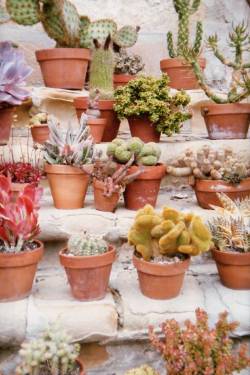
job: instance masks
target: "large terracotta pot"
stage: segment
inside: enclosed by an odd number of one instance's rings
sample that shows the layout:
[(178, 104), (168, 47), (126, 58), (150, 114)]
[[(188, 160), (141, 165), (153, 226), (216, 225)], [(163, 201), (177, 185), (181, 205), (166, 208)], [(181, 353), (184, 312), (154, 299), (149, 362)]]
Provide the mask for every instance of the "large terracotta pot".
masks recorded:
[(109, 212), (114, 212), (118, 204), (120, 195), (118, 192), (113, 194), (109, 197), (103, 195), (104, 187), (104, 183), (101, 181), (94, 179), (93, 183), (94, 195), (94, 201), (95, 209), (97, 210)]
[(89, 98), (87, 97), (78, 97), (74, 99), (74, 107), (75, 107), (78, 119), (80, 120), (82, 113), (87, 111), (89, 104)]
[(158, 143), (160, 140), (161, 133), (159, 133), (156, 129), (155, 125), (149, 120), (147, 116), (132, 116), (128, 118), (128, 119), (131, 135), (133, 137), (138, 137), (144, 142), (153, 142)]
[(19, 300), (25, 298), (30, 294), (38, 263), (42, 257), (44, 251), (44, 247), (42, 242), (35, 240), (38, 245), (36, 249), (33, 250), (23, 251), (19, 253), (0, 253), (0, 301), (12, 301)]
[(13, 120), (14, 108), (12, 107), (8, 107), (10, 108), (0, 108), (0, 145), (3, 145), (8, 143), (10, 136), (11, 132), (11, 128)]
[[(125, 207), (131, 210), (137, 210), (144, 207), (147, 203), (155, 207), (160, 187), (161, 180), (165, 174), (165, 167), (163, 164), (159, 164), (155, 166), (148, 166), (144, 167), (145, 171), (135, 178), (136, 179), (127, 185), (124, 193)], [(133, 166), (128, 169), (128, 174), (132, 174), (139, 170), (139, 166)]]
[(67, 255), (67, 248), (63, 249), (59, 254), (61, 264), (64, 266), (71, 289), (73, 295), (76, 299), (84, 301), (97, 300), (104, 298), (107, 291), (112, 265), (116, 256), (115, 248), (110, 245), (109, 247), (109, 251), (103, 254), (90, 256), (71, 256)]
[(40, 144), (44, 144), (49, 138), (49, 132), (50, 134), (49, 128), (47, 124), (42, 124), (44, 125), (38, 125), (31, 127), (31, 131), (32, 137), (34, 142), (36, 142)]
[(78, 168), (66, 165), (50, 165), (46, 163), (45, 166), (45, 171), (47, 175), (51, 191), (55, 207), (61, 209), (76, 209), (84, 207), (85, 196), (87, 191), (89, 180), (89, 176), (85, 172)]
[(220, 104), (210, 103), (201, 107), (201, 112), (204, 118), (206, 125), (208, 133), (210, 139), (245, 139), (247, 136), (250, 120), (250, 104), (246, 103)]
[(221, 251), (213, 249), (212, 254), (215, 261), (222, 284), (227, 287), (233, 289), (250, 289), (250, 252), (244, 253)]
[(219, 199), (215, 193), (224, 193), (229, 196), (232, 200), (243, 199), (250, 195), (250, 178), (247, 178), (243, 180), (238, 184), (230, 184), (222, 180), (202, 180), (196, 179), (194, 188), (198, 203), (201, 207), (207, 209), (211, 209), (211, 205), (221, 206)]
[(90, 50), (82, 48), (54, 48), (41, 50), (36, 51), (36, 57), (38, 62), (39, 62), (45, 85), (48, 87), (70, 89), (77, 89), (81, 90), (84, 87), (87, 70), (89, 59), (90, 61)]
[(124, 86), (132, 80), (133, 80), (138, 77), (136, 75), (124, 74), (115, 74), (113, 75), (113, 79), (114, 87), (116, 88), (122, 86)]
[(183, 282), (185, 273), (189, 266), (190, 260), (188, 256), (186, 260), (174, 263), (168, 264), (162, 264), (149, 262), (137, 257), (136, 255), (133, 255), (133, 263), (137, 270), (139, 281), (140, 289), (143, 294), (149, 298), (162, 300), (163, 299), (170, 299), (175, 297), (179, 295)]
[(90, 134), (91, 134), (93, 138), (95, 143), (101, 143), (105, 129), (107, 123), (107, 119), (103, 118), (91, 118), (90, 120), (89, 118), (87, 123), (90, 129)]
[[(160, 65), (161, 71), (169, 76), (170, 80), (169, 86), (176, 89), (182, 89), (187, 90), (198, 89), (199, 85), (193, 70), (192, 66), (187, 63), (183, 60), (179, 58), (167, 58), (169, 59), (164, 59), (160, 61)], [(201, 68), (204, 70), (206, 65), (206, 61), (203, 57), (198, 60)]]

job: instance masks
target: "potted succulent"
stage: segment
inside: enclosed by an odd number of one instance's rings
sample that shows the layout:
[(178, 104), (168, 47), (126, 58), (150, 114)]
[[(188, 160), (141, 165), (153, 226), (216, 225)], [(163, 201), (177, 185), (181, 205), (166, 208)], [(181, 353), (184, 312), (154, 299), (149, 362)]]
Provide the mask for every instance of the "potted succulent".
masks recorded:
[(137, 212), (134, 222), (129, 231), (128, 236), (128, 240), (129, 244), (134, 246), (133, 263), (137, 270), (141, 292), (147, 297), (155, 299), (168, 299), (176, 297), (179, 293), (183, 283), (184, 276), (190, 262), (190, 256), (195, 256), (200, 254), (209, 250), (212, 244), (211, 235), (208, 228), (205, 226), (200, 217), (190, 213), (186, 214), (165, 206), (160, 214), (155, 211), (152, 206), (147, 205)]
[(11, 181), (6, 177), (0, 174), (0, 282), (3, 287), (0, 288), (0, 301), (10, 301), (22, 299), (26, 297), (30, 294), (38, 262), (42, 257), (44, 248), (42, 243), (34, 238), (39, 234), (38, 215), (39, 203), (42, 193), (42, 189), (32, 185), (26, 186), (14, 201), (13, 200), (11, 189)]
[(126, 85), (129, 81), (135, 78), (137, 74), (143, 70), (145, 65), (142, 61), (142, 58), (138, 55), (134, 54), (130, 54), (130, 56), (127, 52), (126, 49), (122, 49), (117, 53), (115, 55), (115, 63), (113, 79), (114, 85), (115, 88)]
[(34, 142), (36, 142), (40, 144), (44, 144), (44, 142), (48, 140), (49, 136), (49, 128), (47, 123), (48, 119), (48, 114), (46, 113), (39, 113), (35, 115), (30, 119), (29, 126), (31, 130), (32, 137)]
[[(160, 65), (162, 72), (167, 73), (170, 79), (170, 87), (177, 89), (183, 89), (190, 90), (199, 88), (199, 84), (192, 70), (192, 66), (184, 60), (183, 54), (189, 47), (189, 17), (198, 10), (200, 4), (200, 0), (173, 0), (173, 3), (178, 16), (178, 35), (177, 46), (175, 49), (174, 45), (172, 32), (167, 32), (167, 45), (170, 58), (164, 59), (160, 61)], [(202, 24), (199, 20), (196, 25), (196, 34), (194, 43), (192, 47), (192, 51), (197, 60), (201, 70), (205, 70), (206, 60), (200, 57), (203, 32)]]
[(196, 316), (196, 322), (194, 323), (189, 320), (184, 321), (185, 326), (180, 325), (175, 319), (167, 320), (161, 325), (161, 331), (159, 335), (154, 332), (154, 328), (150, 325), (149, 332), (149, 337), (153, 346), (161, 355), (166, 363), (166, 371), (168, 375), (193, 374), (193, 375), (208, 374), (225, 374), (232, 375), (239, 372), (244, 369), (249, 368), (250, 364), (250, 358), (248, 354), (248, 345), (244, 343), (240, 344), (236, 350), (234, 346), (234, 341), (230, 338), (239, 324), (238, 322), (228, 322), (228, 312), (219, 313), (219, 318), (214, 327), (209, 328), (208, 315), (204, 310), (197, 308), (195, 312)]
[(250, 196), (243, 200), (233, 201), (226, 195), (222, 193), (217, 194), (223, 208), (214, 206), (211, 207), (216, 210), (218, 216), (209, 221), (209, 225), (214, 245), (212, 252), (213, 257), (216, 263), (220, 278), (222, 284), (231, 289), (250, 289), (250, 235), (249, 222), (247, 225), (247, 220), (249, 220), (250, 214), (246, 207), (248, 207), (250, 202)]
[(55, 117), (49, 115), (48, 124), (50, 131), (50, 138), (44, 145), (45, 171), (47, 175), (55, 207), (62, 209), (72, 209), (81, 208), (84, 206), (84, 202), (89, 182), (89, 176), (81, 167), (92, 162), (94, 148), (93, 139), (89, 134), (89, 130), (84, 123), (81, 123), (79, 129), (74, 130), (71, 126), (65, 131), (61, 129)]
[(142, 366), (128, 370), (125, 374), (126, 375), (159, 375), (159, 373), (153, 369), (153, 368), (148, 365), (142, 365)]
[(24, 100), (28, 98), (29, 94), (27, 90), (23, 86), (26, 78), (31, 74), (32, 70), (26, 63), (23, 54), (16, 48), (12, 47), (11, 43), (7, 42), (0, 42), (0, 74), (1, 78), (0, 87), (0, 144), (6, 144), (8, 141), (10, 136), (11, 128), (15, 106), (20, 105)]
[(186, 107), (190, 101), (190, 97), (184, 92), (178, 92), (174, 94), (170, 94), (170, 89), (168, 86), (169, 81), (168, 76), (164, 75), (160, 78), (156, 78), (149, 76), (141, 76), (129, 82), (126, 86), (117, 88), (115, 92), (115, 104), (114, 108), (120, 120), (127, 118), (129, 123), (130, 130), (132, 137), (138, 137), (145, 142), (159, 142), (161, 133), (169, 136), (176, 132), (178, 133), (181, 127), (182, 123), (191, 117)]
[(144, 144), (139, 138), (133, 137), (127, 142), (121, 139), (115, 139), (107, 146), (107, 155), (119, 164), (124, 164), (129, 162), (132, 156), (134, 156), (132, 165), (128, 168), (127, 173), (128, 176), (133, 176), (133, 181), (126, 185), (124, 193), (125, 207), (132, 210), (136, 210), (143, 207), (148, 203), (155, 207), (159, 191), (161, 181), (165, 173), (165, 166), (159, 162), (161, 151), (157, 144), (152, 143), (152, 142)]
[(234, 60), (230, 60), (224, 57), (223, 53), (219, 50), (218, 43), (218, 38), (217, 34), (213, 35), (208, 38), (208, 45), (217, 59), (232, 71), (232, 76), (230, 86), (227, 90), (227, 93), (223, 92), (217, 94), (206, 84), (206, 80), (194, 54), (190, 50), (185, 56), (187, 60), (192, 66), (200, 86), (211, 101), (205, 104), (201, 108), (201, 112), (204, 117), (208, 133), (210, 139), (237, 139), (246, 138), (248, 132), (250, 120), (250, 103), (240, 103), (250, 95), (250, 80), (249, 75), (250, 63), (243, 60), (243, 53), (247, 51), (250, 46), (249, 39), (248, 26), (243, 23), (234, 27), (229, 35), (229, 46), (234, 50)]
[(73, 296), (77, 299), (83, 301), (97, 300), (105, 297), (107, 291), (111, 269), (116, 256), (115, 249), (112, 245), (107, 244), (107, 242), (99, 236), (93, 235), (92, 235), (85, 232), (77, 234), (73, 234), (70, 238), (66, 249), (61, 250), (59, 254), (61, 263), (64, 267), (66, 272)]
[(17, 375), (34, 375), (38, 374), (51, 375), (85, 375), (83, 364), (79, 357), (80, 348), (80, 344), (72, 344), (72, 339), (63, 328), (58, 324), (51, 324), (39, 337), (23, 343), (19, 352), (19, 363), (15, 373)]
[(202, 208), (210, 209), (212, 205), (220, 206), (220, 202), (217, 196), (217, 193), (223, 192), (229, 196), (232, 200), (241, 199), (250, 195), (250, 167), (249, 162), (245, 162), (229, 147), (217, 150), (207, 145), (194, 152), (190, 149), (187, 149), (184, 154), (179, 156), (171, 165), (167, 166), (167, 173), (176, 176), (191, 176), (190, 183), (194, 188), (198, 203)]

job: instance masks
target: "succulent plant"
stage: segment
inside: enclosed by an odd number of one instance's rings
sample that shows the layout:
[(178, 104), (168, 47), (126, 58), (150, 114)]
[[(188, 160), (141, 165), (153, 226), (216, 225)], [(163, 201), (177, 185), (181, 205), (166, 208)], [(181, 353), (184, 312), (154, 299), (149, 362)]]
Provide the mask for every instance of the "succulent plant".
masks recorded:
[(42, 125), (47, 124), (48, 120), (48, 114), (45, 112), (40, 112), (42, 113), (38, 113), (30, 118), (29, 125), (30, 127)]
[(137, 368), (132, 369), (126, 372), (125, 375), (158, 375), (160, 374), (151, 367), (147, 365), (143, 365)]
[(95, 235), (91, 235), (86, 232), (83, 232), (78, 234), (74, 234), (69, 238), (68, 243), (68, 254), (72, 255), (73, 256), (91, 256), (95, 255), (102, 254), (108, 251), (108, 245), (104, 239), (100, 236)]
[(144, 69), (145, 64), (142, 62), (142, 58), (138, 55), (134, 54), (129, 55), (125, 49), (121, 49), (120, 52), (115, 54), (114, 61), (115, 64), (114, 71), (115, 74), (124, 74), (135, 75)]

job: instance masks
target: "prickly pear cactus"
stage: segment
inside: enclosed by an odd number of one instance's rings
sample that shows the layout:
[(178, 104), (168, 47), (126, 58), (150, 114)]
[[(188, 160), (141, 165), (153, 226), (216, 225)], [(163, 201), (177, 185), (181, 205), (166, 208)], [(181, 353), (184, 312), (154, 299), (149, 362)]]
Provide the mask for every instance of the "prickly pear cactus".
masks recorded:
[(39, 22), (40, 22), (40, 16), (39, 1), (37, 0), (6, 0), (6, 6), (9, 13), (13, 21), (14, 21), (19, 24), (24, 25), (33, 25)]
[(139, 27), (128, 26), (124, 26), (116, 32), (113, 37), (113, 42), (122, 48), (127, 48), (131, 47), (136, 43), (139, 29)]
[(147, 365), (143, 365), (143, 366), (136, 368), (130, 370), (125, 373), (125, 375), (158, 375), (160, 374), (151, 367)]
[(68, 254), (70, 254), (74, 256), (91, 256), (95, 255), (102, 254), (108, 251), (108, 245), (105, 240), (103, 240), (101, 236), (91, 235), (85, 232), (79, 234), (75, 234), (71, 236), (68, 242)]

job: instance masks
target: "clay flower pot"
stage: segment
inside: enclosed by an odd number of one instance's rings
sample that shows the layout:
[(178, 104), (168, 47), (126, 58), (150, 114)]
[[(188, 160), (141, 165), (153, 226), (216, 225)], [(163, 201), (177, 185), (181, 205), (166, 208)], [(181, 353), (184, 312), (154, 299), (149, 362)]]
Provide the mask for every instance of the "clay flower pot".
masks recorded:
[(99, 300), (105, 297), (107, 291), (112, 265), (116, 256), (115, 248), (109, 244), (109, 251), (103, 254), (90, 256), (73, 256), (67, 255), (67, 247), (60, 251), (59, 255), (62, 266), (64, 266), (73, 296), (77, 299), (83, 301)]
[(79, 357), (78, 359), (77, 357), (76, 362), (79, 368), (80, 373), (78, 374), (81, 375), (85, 375), (84, 366), (82, 361)]
[(87, 125), (88, 125), (90, 129), (90, 133), (92, 136), (96, 144), (97, 143), (101, 143), (106, 125), (107, 123), (107, 119), (103, 118), (90, 118), (92, 119), (88, 119)]
[(229, 196), (232, 200), (243, 199), (250, 195), (250, 178), (243, 179), (239, 184), (231, 184), (226, 182), (222, 180), (202, 180), (196, 179), (194, 188), (198, 203), (201, 207), (207, 209), (211, 209), (211, 205), (222, 206), (216, 194), (217, 193), (224, 193)]
[[(155, 166), (148, 166), (144, 167), (145, 171), (139, 175), (136, 179), (127, 185), (124, 193), (125, 207), (131, 210), (137, 210), (143, 207), (147, 204), (149, 204), (155, 207), (160, 187), (161, 180), (165, 174), (165, 167), (163, 164), (159, 164)], [(133, 174), (140, 168), (137, 166), (133, 166), (128, 169), (128, 174)]]
[(78, 168), (72, 166), (64, 165), (52, 165), (45, 163), (45, 171), (47, 175), (55, 207), (61, 209), (76, 209), (84, 207), (85, 196), (87, 191), (89, 180), (89, 176), (85, 172)]
[(95, 178), (93, 182), (94, 196), (94, 201), (95, 209), (97, 210), (109, 212), (114, 212), (117, 206), (119, 201), (120, 195), (118, 192), (113, 194), (109, 197), (103, 195), (104, 188), (104, 184), (103, 182), (96, 179)]
[(209, 103), (201, 107), (201, 112), (204, 118), (206, 125), (208, 133), (210, 139), (245, 139), (247, 136), (250, 120), (250, 104), (245, 103), (221, 104)]
[(179, 295), (183, 282), (185, 273), (189, 266), (190, 261), (190, 257), (182, 261), (174, 263), (164, 264), (159, 264), (146, 261), (141, 258), (139, 258), (135, 255), (133, 255), (133, 264), (137, 270), (139, 281), (140, 289), (142, 293), (147, 297), (160, 300), (165, 299), (170, 299), (175, 297)]
[(119, 86), (124, 86), (129, 82), (137, 77), (136, 75), (126, 74), (114, 74), (113, 77), (114, 88), (121, 87)]
[(74, 106), (76, 110), (78, 120), (80, 120), (82, 113), (87, 111), (89, 104), (89, 98), (87, 97), (78, 97), (74, 99)]
[(14, 107), (10, 107), (6, 108), (0, 108), (0, 144), (3, 145), (8, 143), (10, 137), (11, 131), (11, 126), (13, 121)]
[(149, 120), (147, 116), (132, 116), (128, 118), (128, 120), (129, 126), (132, 138), (133, 137), (139, 137), (142, 141), (146, 143), (149, 142), (153, 142), (158, 143), (160, 140), (161, 133), (159, 133), (156, 129), (155, 125)]
[(90, 61), (90, 50), (82, 48), (54, 48), (41, 50), (36, 51), (36, 57), (38, 62), (39, 62), (45, 85), (48, 87), (70, 89), (77, 89), (81, 90), (84, 87), (87, 70), (89, 59)]
[(221, 282), (225, 286), (231, 289), (235, 289), (250, 290), (250, 252), (244, 253), (221, 251), (214, 249), (213, 248), (212, 253), (213, 257), (216, 263)]
[(39, 244), (37, 248), (33, 250), (23, 251), (19, 253), (0, 253), (0, 301), (12, 301), (19, 300), (25, 298), (30, 294), (38, 263), (43, 256), (44, 248), (43, 243), (37, 240), (33, 241)]
[(47, 124), (43, 124), (39, 125), (36, 125), (31, 127), (31, 131), (32, 137), (34, 142), (36, 142), (40, 144), (44, 144), (49, 138), (49, 128)]
[[(198, 89), (199, 85), (195, 75), (193, 71), (192, 67), (183, 60), (179, 58), (167, 58), (169, 59), (164, 59), (160, 61), (160, 65), (161, 71), (169, 76), (170, 80), (169, 86), (175, 89), (179, 89), (189, 90)], [(199, 60), (200, 67), (204, 70), (206, 65), (206, 61), (204, 58), (200, 58)]]

